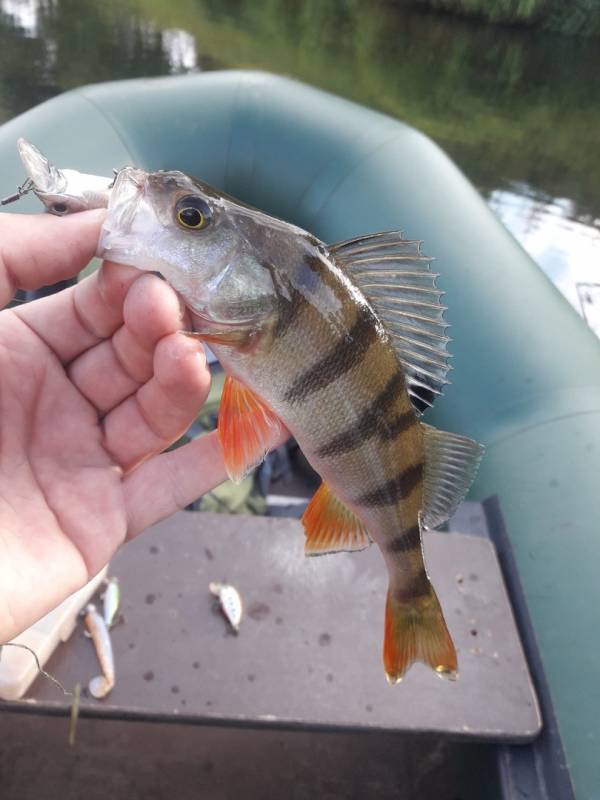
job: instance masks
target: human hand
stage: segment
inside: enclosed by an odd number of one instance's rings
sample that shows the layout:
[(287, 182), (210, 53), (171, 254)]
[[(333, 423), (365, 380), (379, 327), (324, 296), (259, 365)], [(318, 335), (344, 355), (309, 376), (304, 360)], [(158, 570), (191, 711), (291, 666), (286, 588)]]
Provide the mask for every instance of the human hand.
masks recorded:
[[(206, 398), (211, 383), (201, 343), (177, 332), (191, 325), (173, 289), (157, 277), (135, 269), (105, 262), (101, 269), (72, 288), (25, 305), (0, 311), (0, 642), (8, 641), (58, 604), (101, 569), (124, 541), (181, 508), (226, 479), (221, 447), (214, 432), (170, 453), (160, 453), (189, 427)], [(95, 253), (104, 211), (90, 211), (63, 218), (0, 214), (0, 309), (10, 301), (16, 288), (32, 289), (77, 275)]]

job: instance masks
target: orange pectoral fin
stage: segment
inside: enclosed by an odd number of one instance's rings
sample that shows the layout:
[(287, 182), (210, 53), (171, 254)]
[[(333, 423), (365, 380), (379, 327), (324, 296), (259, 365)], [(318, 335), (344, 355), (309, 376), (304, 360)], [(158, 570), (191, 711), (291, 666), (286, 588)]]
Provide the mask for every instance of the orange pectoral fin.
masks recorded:
[(371, 540), (364, 525), (358, 517), (351, 511), (332, 493), (327, 484), (323, 482), (312, 499), (301, 520), (305, 530), (306, 539), (305, 544), (305, 555), (320, 555), (332, 552), (362, 550), (371, 545)]
[(226, 376), (220, 403), (218, 422), (218, 434), (223, 448), (226, 468), (229, 476), (236, 483), (241, 481), (247, 473), (260, 463), (271, 448), (273, 442), (282, 431), (282, 425), (279, 419), (263, 401), (234, 378)]

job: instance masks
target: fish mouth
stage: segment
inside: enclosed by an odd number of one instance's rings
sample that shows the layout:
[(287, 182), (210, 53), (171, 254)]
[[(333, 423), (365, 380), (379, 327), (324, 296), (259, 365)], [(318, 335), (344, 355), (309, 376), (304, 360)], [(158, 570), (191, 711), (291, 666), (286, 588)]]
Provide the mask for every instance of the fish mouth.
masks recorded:
[(108, 205), (107, 222), (111, 224), (104, 226), (117, 230), (121, 233), (129, 232), (141, 201), (145, 194), (148, 180), (148, 173), (141, 169), (134, 167), (126, 167), (119, 170), (114, 182)]
[(124, 263), (130, 263), (137, 266), (134, 261), (123, 261), (128, 257), (133, 260), (135, 235), (133, 229), (139, 208), (145, 197), (148, 179), (148, 172), (135, 167), (124, 167), (117, 174), (110, 195), (107, 210), (107, 214), (102, 228), (97, 251), (97, 256)]

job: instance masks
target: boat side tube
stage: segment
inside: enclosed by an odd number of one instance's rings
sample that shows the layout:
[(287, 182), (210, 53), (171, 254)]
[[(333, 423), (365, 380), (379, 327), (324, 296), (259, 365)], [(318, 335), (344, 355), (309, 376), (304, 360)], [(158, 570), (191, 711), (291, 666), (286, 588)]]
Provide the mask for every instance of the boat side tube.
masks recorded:
[[(14, 148), (18, 135), (32, 140), (57, 164), (102, 174), (130, 162), (146, 168), (181, 168), (255, 205), (307, 228), (329, 243), (372, 231), (401, 228), (408, 238), (424, 240), (423, 251), (435, 257), (452, 327), (453, 382), (427, 419), (434, 425), (482, 440), (487, 450), (472, 497), (480, 499), (493, 494), (499, 497), (554, 702), (571, 772), (580, 798), (595, 798), (600, 785), (598, 664), (600, 659), (600, 582), (597, 577), (600, 565), (600, 342), (488, 208), (484, 200), (440, 148), (416, 130), (386, 116), (290, 80), (261, 73), (233, 71), (162, 79), (129, 81), (85, 87), (58, 97), (0, 127), (0, 173), (7, 191), (24, 179)], [(19, 210), (40, 210), (28, 197)]]

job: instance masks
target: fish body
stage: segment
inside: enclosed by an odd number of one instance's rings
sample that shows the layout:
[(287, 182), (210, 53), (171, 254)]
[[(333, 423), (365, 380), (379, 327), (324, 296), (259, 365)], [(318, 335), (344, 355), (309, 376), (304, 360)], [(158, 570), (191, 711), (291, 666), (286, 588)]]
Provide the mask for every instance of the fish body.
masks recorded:
[(385, 616), (384, 665), (389, 682), (399, 681), (414, 660), (425, 661), (442, 677), (457, 675), (457, 657), (438, 600), (427, 575), (422, 554), (422, 530), (435, 527), (447, 519), (472, 485), (483, 448), (468, 438), (440, 432), (421, 422), (420, 414), (442, 390), (447, 369), (444, 308), (419, 242), (405, 240), (399, 232), (372, 234), (329, 247), (302, 229), (253, 209), (180, 172), (149, 173), (129, 166), (119, 172), (111, 192), (98, 253), (110, 260), (160, 272), (195, 314), (195, 332), (209, 344), (228, 374), (221, 402), (219, 431), (229, 476), (236, 480), (261, 461), (282, 424), (292, 433), (324, 482), (303, 516), (307, 555), (366, 548), (374, 539), (383, 554), (390, 580)]
[[(305, 236), (292, 264), (299, 269), (289, 275), (289, 284), (284, 290), (295, 300), (283, 303), (273, 330), (264, 333), (261, 343), (249, 350), (235, 346), (219, 345), (211, 340), (211, 347), (227, 371), (264, 400), (301, 445), (304, 454), (332, 491), (363, 523), (371, 538), (379, 545), (395, 583), (406, 591), (423, 577), (423, 564), (418, 537), (414, 554), (405, 549), (394, 555), (394, 543), (416, 524), (422, 503), (422, 482), (420, 474), (424, 459), (422, 436), (393, 347), (372, 308), (325, 251), (309, 237)], [(406, 483), (404, 492), (396, 491), (394, 484)], [(414, 481), (407, 473), (415, 472)]]
[[(315, 553), (367, 546), (369, 538), (377, 542), (386, 563), (390, 579), (386, 613), (388, 632), (384, 658), (388, 679), (393, 683), (402, 677), (413, 655), (424, 658), (440, 674), (453, 678), (457, 672), (456, 654), (423, 560), (419, 517), (422, 508), (425, 453), (423, 429), (413, 408), (392, 342), (368, 301), (361, 295), (329, 253), (309, 236), (302, 236), (281, 294), (285, 298), (272, 329), (262, 333), (261, 342), (249, 347), (216, 344), (217, 338), (208, 341), (227, 372), (262, 398), (300, 444), (304, 454), (326, 483), (308, 513), (312, 518), (326, 513), (332, 495), (361, 522), (348, 541), (332, 541), (328, 530), (318, 518), (309, 534), (309, 550)], [(412, 630), (421, 618), (426, 642), (421, 649)], [(398, 616), (407, 629), (398, 637), (391, 629)], [(432, 634), (436, 640), (432, 653), (425, 652)], [(398, 652), (397, 640), (404, 641), (406, 652)], [(210, 324), (203, 329), (209, 338), (211, 333)]]
[(102, 699), (111, 691), (115, 683), (115, 674), (114, 659), (110, 634), (104, 619), (98, 612), (94, 604), (88, 604), (85, 609), (84, 622), (86, 630), (93, 642), (103, 674), (92, 679), (89, 684), (90, 693), (97, 699)]

